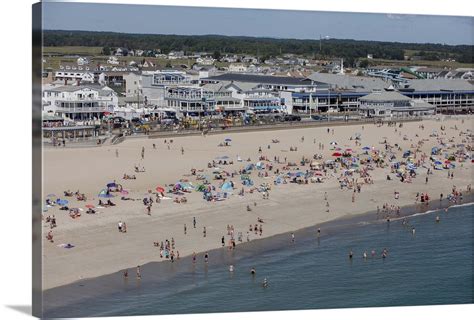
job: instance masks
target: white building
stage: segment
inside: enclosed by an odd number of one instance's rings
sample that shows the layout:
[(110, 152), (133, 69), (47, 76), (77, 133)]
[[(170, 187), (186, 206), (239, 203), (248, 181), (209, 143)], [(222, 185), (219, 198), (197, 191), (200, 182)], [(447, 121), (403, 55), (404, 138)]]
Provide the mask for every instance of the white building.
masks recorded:
[(369, 117), (402, 117), (421, 116), (433, 114), (435, 113), (435, 107), (421, 100), (414, 100), (396, 91), (378, 91), (359, 98), (360, 105), (359, 109), (361, 115)]
[(108, 64), (114, 65), (118, 65), (119, 63), (118, 59), (114, 56), (110, 56), (108, 60), (107, 61)]
[(100, 119), (113, 112), (118, 106), (118, 100), (117, 95), (113, 90), (105, 86), (79, 85), (81, 86), (50, 86), (43, 90), (43, 111), (53, 113), (70, 120), (93, 120)]
[(228, 70), (230, 72), (247, 72), (247, 66), (241, 63), (233, 63), (229, 65)]

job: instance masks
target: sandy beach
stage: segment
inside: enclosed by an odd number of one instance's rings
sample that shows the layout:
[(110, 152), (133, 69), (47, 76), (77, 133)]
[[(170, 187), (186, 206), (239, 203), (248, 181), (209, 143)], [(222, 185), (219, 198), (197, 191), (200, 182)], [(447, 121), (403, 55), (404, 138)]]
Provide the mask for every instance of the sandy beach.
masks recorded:
[[(464, 150), (469, 146), (468, 134), (472, 134), (472, 116), (441, 121), (431, 120), (405, 123), (401, 126), (356, 125), (257, 132), (232, 133), (219, 135), (180, 137), (170, 139), (129, 139), (118, 145), (89, 148), (71, 148), (45, 149), (44, 154), (44, 199), (68, 199), (68, 208), (81, 208), (81, 216), (74, 219), (58, 205), (47, 208), (42, 217), (55, 215), (57, 226), (52, 231), (54, 243), (45, 240), (51, 225), (43, 220), (43, 289), (57, 287), (82, 279), (100, 276), (153, 261), (162, 261), (160, 250), (152, 244), (174, 238), (180, 257), (221, 247), (222, 235), (228, 245), (227, 225), (233, 225), (235, 237), (241, 231), (245, 243), (249, 225), (262, 224), (263, 234), (249, 233), (249, 241), (275, 235), (293, 231), (343, 217), (373, 211), (387, 203), (399, 207), (415, 204), (416, 193), (428, 193), (431, 201), (438, 201), (441, 193), (446, 197), (451, 193), (454, 186), (463, 193), (472, 181), (472, 164), (470, 158), (463, 162), (456, 158), (454, 168), (435, 170), (427, 176), (427, 170), (434, 163), (430, 159), (432, 148), (445, 144), (437, 158), (444, 164), (444, 154)], [(151, 196), (155, 201), (156, 186), (162, 186), (167, 191), (180, 180), (186, 180), (196, 186), (203, 183), (196, 178), (202, 174), (220, 193), (223, 180), (213, 180), (219, 170), (226, 181), (234, 183), (234, 190), (224, 201), (205, 201), (202, 192), (194, 191), (184, 194), (187, 203), (174, 203), (173, 198), (184, 196), (165, 193), (166, 199), (154, 203), (149, 216), (141, 199)], [(341, 158), (332, 154), (347, 151), (357, 159), (384, 158), (385, 167), (379, 167), (373, 163), (361, 163), (345, 176), (339, 162), (335, 170), (326, 168), (306, 184), (291, 183), (292, 177), (288, 177), (287, 183), (275, 184), (275, 178), (284, 174), (309, 171), (314, 154), (323, 157), (314, 161), (321, 163)], [(96, 208), (97, 214), (86, 214), (86, 204), (98, 205), (100, 191), (109, 183), (114, 181), (129, 193), (125, 196), (136, 200), (123, 201), (119, 192), (111, 199), (116, 207)], [(402, 153), (411, 149), (412, 163), (421, 162), (411, 183), (401, 182), (391, 167), (388, 155), (393, 155), (393, 162), (407, 162)], [(242, 186), (240, 170), (259, 161), (266, 167), (261, 170), (254, 169), (246, 174), (253, 182), (253, 186)], [(361, 188), (360, 193), (346, 187), (341, 189), (340, 181), (346, 177), (350, 181), (354, 178)], [(64, 190), (83, 193), (87, 197), (87, 201), (78, 201), (73, 197), (63, 197)], [(263, 193), (252, 189), (266, 183), (270, 187), (268, 199), (263, 199)], [(234, 164), (208, 166), (213, 160), (217, 162), (224, 157)], [(126, 222), (128, 232), (122, 233), (117, 230), (118, 221)], [(134, 172), (134, 166), (145, 168), (146, 172)], [(71, 243), (74, 247), (70, 250), (58, 245)], [(135, 175), (136, 179), (123, 179), (124, 174)], [(366, 176), (361, 178), (360, 171), (368, 166)], [(304, 166), (300, 163), (303, 157), (310, 159)], [(230, 146), (218, 146), (228, 139)], [(323, 183), (311, 183), (318, 178), (322, 179)], [(297, 165), (285, 168), (290, 161)], [(193, 217), (198, 221), (193, 229)], [(196, 175), (191, 174), (191, 169), (196, 169)], [(186, 223), (188, 234), (183, 234)], [(263, 223), (258, 223), (257, 218), (263, 219)], [(244, 195), (238, 195), (243, 187)], [(206, 238), (202, 235), (206, 226)], [(384, 141), (391, 147), (386, 149)], [(141, 155), (144, 146), (144, 160)]]

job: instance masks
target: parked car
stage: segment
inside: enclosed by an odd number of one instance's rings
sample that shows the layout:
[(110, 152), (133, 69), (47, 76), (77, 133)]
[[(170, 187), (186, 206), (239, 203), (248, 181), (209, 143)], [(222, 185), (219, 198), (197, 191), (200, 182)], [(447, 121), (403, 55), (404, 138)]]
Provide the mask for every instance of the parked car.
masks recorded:
[(328, 117), (327, 116), (317, 115), (312, 115), (311, 118), (316, 121), (327, 121), (328, 119)]
[(284, 120), (285, 121), (292, 122), (297, 121), (301, 121), (301, 117), (297, 115), (292, 115), (288, 114), (290, 115), (285, 115)]

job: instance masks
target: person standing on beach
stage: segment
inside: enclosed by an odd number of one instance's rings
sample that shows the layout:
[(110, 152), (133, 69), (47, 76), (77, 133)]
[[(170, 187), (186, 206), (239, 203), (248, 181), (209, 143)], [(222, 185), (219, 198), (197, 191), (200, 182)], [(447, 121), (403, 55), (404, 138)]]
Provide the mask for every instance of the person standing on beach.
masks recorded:
[(294, 233), (291, 233), (291, 240), (293, 244), (295, 241), (295, 237)]
[(137, 279), (141, 279), (140, 265), (138, 265), (136, 269), (136, 273)]
[(144, 160), (145, 152), (145, 147), (142, 147), (141, 155), (141, 159)]
[(181, 152), (183, 156), (184, 154), (184, 149), (185, 148), (181, 147)]
[(205, 263), (208, 263), (209, 259), (209, 255), (207, 251), (204, 256), (204, 259)]
[(115, 151), (116, 157), (117, 159), (119, 157), (119, 153), (117, 148)]
[(226, 246), (225, 245), (225, 238), (226, 237), (222, 236), (221, 241), (222, 247)]
[(194, 251), (192, 255), (192, 261), (194, 265), (196, 262), (196, 254)]
[(193, 217), (193, 227), (196, 228), (196, 219), (197, 218)]
[(186, 236), (187, 232), (187, 227), (185, 223), (184, 225), (184, 233)]
[(204, 225), (203, 230), (203, 237), (206, 237), (206, 232), (207, 234), (206, 229), (206, 228)]

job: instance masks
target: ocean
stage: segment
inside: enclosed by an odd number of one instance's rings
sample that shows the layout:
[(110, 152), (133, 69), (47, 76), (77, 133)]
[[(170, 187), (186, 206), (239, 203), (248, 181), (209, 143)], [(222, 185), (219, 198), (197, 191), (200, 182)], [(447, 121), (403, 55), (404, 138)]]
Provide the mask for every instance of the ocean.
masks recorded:
[[(443, 209), (414, 214), (408, 217), (408, 225), (403, 225), (401, 219), (389, 222), (375, 219), (375, 214), (321, 224), (321, 237), (317, 237), (316, 226), (295, 232), (295, 243), (291, 241), (290, 233), (239, 245), (234, 252), (225, 248), (210, 251), (209, 265), (204, 264), (202, 255), (198, 256), (197, 262), (194, 266), (188, 257), (174, 263), (168, 262), (151, 263), (142, 267), (142, 280), (136, 280), (134, 268), (129, 270), (129, 279), (124, 281), (120, 273), (83, 281), (62, 287), (48, 290), (44, 293), (44, 317), (74, 317), (221, 312), (367, 307), (449, 304), (462, 304), (473, 303), (473, 211), (473, 203), (451, 207), (446, 213)], [(387, 249), (389, 255), (384, 259), (381, 255), (383, 249)], [(266, 277), (269, 285), (264, 288), (261, 284)], [(252, 276), (249, 271), (254, 266), (257, 275)], [(234, 265), (234, 272), (229, 272), (229, 264)], [(368, 255), (367, 259), (362, 258), (365, 250)], [(349, 260), (349, 251), (355, 255)], [(439, 214), (440, 222), (434, 221)], [(413, 235), (412, 226), (417, 231)], [(371, 250), (376, 252), (372, 258)]]

